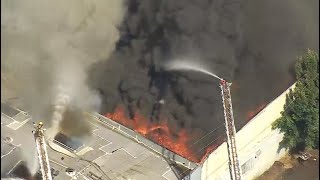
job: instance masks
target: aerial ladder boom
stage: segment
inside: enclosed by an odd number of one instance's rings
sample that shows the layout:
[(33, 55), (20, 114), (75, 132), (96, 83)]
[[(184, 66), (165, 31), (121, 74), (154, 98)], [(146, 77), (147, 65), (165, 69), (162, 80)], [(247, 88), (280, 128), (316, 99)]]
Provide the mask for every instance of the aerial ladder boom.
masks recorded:
[(45, 180), (52, 180), (51, 170), (50, 167), (49, 160), (47, 152), (45, 139), (44, 137), (44, 133), (43, 124), (41, 121), (37, 126), (34, 122), (34, 126), (35, 130), (31, 132), (33, 132), (36, 144), (40, 166), (40, 168), (42, 175), (42, 179)]
[(236, 136), (236, 131), (234, 123), (234, 119), (232, 105), (230, 89), (231, 83), (226, 82), (225, 80), (220, 80), (220, 85), (222, 96), (224, 111), (225, 123), (227, 138), (228, 155), (229, 159), (229, 168), (231, 179), (232, 180), (240, 180), (242, 179), (241, 174), (241, 170), (238, 158), (236, 145), (235, 134)]

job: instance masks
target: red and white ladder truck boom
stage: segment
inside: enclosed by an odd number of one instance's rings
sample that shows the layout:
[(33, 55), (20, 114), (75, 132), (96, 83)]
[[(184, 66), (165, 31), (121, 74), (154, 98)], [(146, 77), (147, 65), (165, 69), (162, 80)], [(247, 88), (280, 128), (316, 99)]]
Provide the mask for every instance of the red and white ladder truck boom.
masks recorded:
[(52, 180), (51, 170), (50, 167), (49, 160), (47, 152), (45, 138), (44, 139), (44, 134), (43, 123), (41, 122), (37, 125), (34, 123), (33, 122), (35, 130), (31, 132), (35, 135), (34, 136), (39, 160), (41, 173), (42, 173), (42, 179), (45, 180)]
[(231, 84), (226, 81), (222, 79), (220, 82), (220, 86), (222, 95), (223, 105), (224, 109), (225, 125), (227, 137), (228, 156), (229, 158), (229, 168), (231, 179), (232, 180), (241, 180), (242, 178), (241, 174), (241, 170), (238, 158), (236, 144), (235, 135), (236, 137), (236, 131), (234, 123), (234, 119), (232, 105), (230, 89)]

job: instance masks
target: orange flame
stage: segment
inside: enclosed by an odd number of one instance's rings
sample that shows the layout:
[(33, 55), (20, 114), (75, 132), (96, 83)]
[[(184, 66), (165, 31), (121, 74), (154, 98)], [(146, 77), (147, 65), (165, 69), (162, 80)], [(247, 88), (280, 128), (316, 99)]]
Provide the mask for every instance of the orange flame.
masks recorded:
[(264, 108), (266, 105), (266, 103), (263, 103), (254, 110), (248, 111), (247, 114), (247, 119), (250, 120), (256, 115), (263, 109), (264, 109)]
[(126, 117), (124, 107), (122, 106), (118, 106), (114, 113), (109, 113), (105, 114), (105, 116), (127, 127), (132, 129), (138, 133), (151, 140), (172, 151), (177, 154), (190, 160), (194, 162), (201, 162), (211, 152), (215, 149), (217, 145), (213, 146), (209, 146), (205, 151), (205, 155), (202, 158), (191, 150), (190, 145), (190, 141), (194, 139), (194, 135), (189, 133), (184, 129), (177, 132), (173, 132), (169, 127), (166, 119), (162, 118), (161, 123), (153, 123), (147, 119), (137, 112), (134, 114), (134, 118), (132, 119)]
[(226, 140), (221, 136), (220, 136), (215, 143), (210, 146), (207, 146), (209, 147), (205, 150), (205, 154), (204, 154), (199, 162), (202, 163), (203, 163), (210, 154), (212, 152), (220, 145)]

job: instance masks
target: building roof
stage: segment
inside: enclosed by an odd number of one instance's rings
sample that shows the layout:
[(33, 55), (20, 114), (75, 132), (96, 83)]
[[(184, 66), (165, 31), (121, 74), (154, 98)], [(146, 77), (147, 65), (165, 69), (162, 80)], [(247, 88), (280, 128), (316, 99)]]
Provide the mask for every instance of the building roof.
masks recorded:
[[(180, 178), (189, 173), (191, 169), (195, 168), (197, 165), (177, 155), (146, 139), (132, 131), (108, 119), (104, 119), (96, 114), (89, 114), (88, 119), (92, 125), (93, 133), (91, 137), (83, 142), (84, 146), (73, 152), (56, 143), (49, 142), (47, 148), (50, 161), (50, 166), (59, 172), (55, 179), (72, 179), (65, 172), (67, 168), (71, 168), (75, 170), (78, 179), (84, 179), (90, 177), (105, 179), (168, 179), (172, 180)], [(38, 157), (35, 154), (35, 147), (34, 138), (31, 132), (33, 128), (31, 117), (26, 113), (17, 109), (18, 113), (11, 113), (10, 107), (2, 110), (1, 122), (2, 138), (1, 144), (4, 148), (1, 149), (1, 153), (4, 158), (1, 158), (2, 163), (7, 163), (5, 171), (2, 176), (8, 176), (13, 170), (21, 161), (25, 161), (30, 164), (30, 157), (34, 160)], [(12, 137), (12, 144), (3, 142), (6, 137)], [(26, 158), (25, 153), (32, 156)]]

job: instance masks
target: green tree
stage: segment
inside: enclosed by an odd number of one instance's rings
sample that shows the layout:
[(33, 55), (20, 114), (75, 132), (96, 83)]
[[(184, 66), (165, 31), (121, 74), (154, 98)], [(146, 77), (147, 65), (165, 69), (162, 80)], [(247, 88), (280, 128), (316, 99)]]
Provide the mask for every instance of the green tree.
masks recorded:
[(284, 109), (281, 113), (282, 117), (278, 118), (272, 125), (273, 129), (279, 128), (280, 132), (284, 133), (284, 137), (281, 143), (284, 147), (288, 148), (292, 152), (303, 150), (306, 148), (319, 148), (319, 57), (317, 53), (313, 51), (308, 50), (307, 54), (299, 58), (297, 62), (295, 67), (296, 77), (296, 87), (287, 94), (286, 100), (286, 104), (284, 105)]

